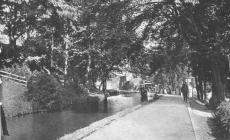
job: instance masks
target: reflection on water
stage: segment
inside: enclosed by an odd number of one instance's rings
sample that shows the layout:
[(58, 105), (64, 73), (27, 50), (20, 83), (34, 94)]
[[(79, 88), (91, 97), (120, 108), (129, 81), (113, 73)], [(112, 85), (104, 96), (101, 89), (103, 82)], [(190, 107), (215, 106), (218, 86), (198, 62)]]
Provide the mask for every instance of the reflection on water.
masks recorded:
[(10, 136), (6, 136), (2, 139), (7, 140), (55, 140), (59, 137), (63, 136), (65, 134), (73, 132), (78, 129), (82, 128), (89, 125), (91, 123), (102, 119), (117, 112), (129, 107), (136, 105), (140, 103), (140, 99), (139, 94), (135, 94), (135, 95), (128, 97), (121, 96), (121, 95), (108, 98), (108, 105), (107, 103), (108, 112), (106, 113), (101, 112), (93, 113), (80, 113), (73, 110), (50, 113), (37, 114), (27, 115), (23, 117), (18, 118), (14, 118), (11, 120), (7, 120), (8, 129), (10, 134)]
[(67, 133), (73, 132), (73, 131), (82, 127), (86, 126), (92, 122), (99, 120), (107, 116), (109, 114), (101, 113), (97, 113), (89, 114), (78, 113), (71, 111), (61, 111), (63, 112), (48, 113), (42, 114), (28, 115), (22, 118), (19, 118), (8, 121), (8, 127), (10, 135), (11, 136), (7, 136), (3, 139), (8, 140), (53, 140)]

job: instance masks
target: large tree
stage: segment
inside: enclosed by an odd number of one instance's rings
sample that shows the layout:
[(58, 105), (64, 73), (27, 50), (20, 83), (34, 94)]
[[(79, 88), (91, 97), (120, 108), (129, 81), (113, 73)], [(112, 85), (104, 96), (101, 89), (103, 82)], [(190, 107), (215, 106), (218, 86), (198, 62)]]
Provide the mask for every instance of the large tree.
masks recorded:
[(21, 53), (23, 49), (21, 45), (25, 37), (25, 33), (29, 31), (31, 28), (32, 24), (35, 24), (35, 18), (33, 15), (32, 11), (28, 5), (29, 5), (29, 1), (27, 0), (20, 0), (18, 1), (14, 0), (8, 1), (9, 0), (5, 0), (1, 1), (0, 22), (1, 27), (3, 32), (0, 34), (7, 37), (5, 38), (9, 40), (4, 42), (6, 42), (6, 44), (1, 43), (2, 49), (1, 55), (2, 65), (10, 66), (14, 63), (19, 63), (23, 61), (23, 58)]
[(192, 58), (194, 57), (201, 56), (207, 58), (199, 60), (202, 61), (208, 60), (209, 65), (211, 70), (199, 69), (199, 75), (203, 75), (207, 72), (210, 71), (212, 79), (211, 83), (213, 84), (213, 97), (219, 101), (224, 99), (224, 86), (226, 77), (228, 73), (228, 69), (226, 55), (229, 50), (228, 45), (229, 47), (229, 9), (226, 7), (229, 7), (229, 2), (224, 0), (220, 1), (214, 0), (211, 1), (207, 0), (200, 0), (189, 2), (182, 0), (177, 1), (171, 0), (164, 0), (155, 2), (149, 1), (144, 1), (140, 6), (138, 13), (129, 24), (131, 29), (136, 29), (137, 27), (144, 26), (142, 36), (144, 40), (156, 41), (158, 47), (163, 45), (166, 49), (168, 46), (177, 51), (173, 56), (181, 54), (181, 50), (186, 50), (187, 48), (188, 63), (192, 62), (192, 69), (196, 69), (196, 65), (201, 65), (201, 63)]
[[(75, 52), (72, 53), (71, 58), (78, 58), (83, 59), (75, 64), (75, 69), (84, 73), (83, 79), (83, 84), (89, 87), (95, 87), (94, 83), (98, 80), (101, 81), (103, 89), (104, 91), (106, 88), (106, 82), (110, 75), (112, 71), (116, 71), (120, 69), (120, 66), (126, 62), (127, 58), (127, 53), (130, 49), (130, 45), (135, 35), (125, 30), (125, 26), (127, 11), (127, 7), (130, 1), (97, 1), (87, 1), (83, 2), (82, 6), (84, 10), (80, 18), (79, 26), (83, 29), (77, 34), (78, 40), (73, 45), (78, 47)], [(72, 59), (74, 60), (72, 62), (76, 61), (76, 59)], [(74, 68), (74, 65), (70, 66)], [(80, 64), (83, 67), (79, 67)], [(83, 75), (81, 74), (79, 77)]]

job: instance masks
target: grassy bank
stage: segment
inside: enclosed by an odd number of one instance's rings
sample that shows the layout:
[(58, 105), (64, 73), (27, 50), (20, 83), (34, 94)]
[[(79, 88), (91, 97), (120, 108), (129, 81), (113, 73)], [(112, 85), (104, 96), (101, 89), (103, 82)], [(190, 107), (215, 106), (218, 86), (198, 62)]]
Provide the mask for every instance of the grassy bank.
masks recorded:
[(18, 116), (24, 114), (32, 113), (33, 112), (32, 105), (31, 103), (27, 101), (24, 95), (25, 91), (27, 90), (26, 87), (25, 87), (20, 84), (5, 78), (4, 77), (3, 81), (1, 94), (2, 98), (3, 105), (6, 117), (11, 117)]
[[(5, 113), (5, 114), (7, 118), (18, 117), (29, 114), (37, 113), (42, 112), (47, 112), (48, 110), (41, 109), (38, 104), (30, 102), (29, 102), (25, 96), (25, 92), (27, 92), (27, 87), (23, 86), (20, 84), (11, 80), (7, 79), (3, 79), (2, 92), (1, 96)], [(70, 88), (66, 88), (64, 91), (64, 95), (66, 95), (63, 99), (62, 109), (64, 110), (73, 109), (80, 112), (83, 111), (95, 111), (102, 110), (102, 108), (97, 108), (97, 106), (101, 106), (102, 105), (98, 105), (103, 103), (104, 95), (100, 95), (92, 94), (91, 95), (85, 94), (77, 94), (74, 90)], [(48, 111), (52, 111), (54, 110), (50, 110)]]

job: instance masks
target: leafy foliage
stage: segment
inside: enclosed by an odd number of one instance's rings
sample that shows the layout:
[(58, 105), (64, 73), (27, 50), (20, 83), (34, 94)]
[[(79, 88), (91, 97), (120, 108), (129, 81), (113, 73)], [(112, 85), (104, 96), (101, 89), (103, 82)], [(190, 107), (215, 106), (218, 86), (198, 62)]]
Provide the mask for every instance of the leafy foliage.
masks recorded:
[[(73, 51), (69, 52), (70, 58), (70, 64), (69, 74), (76, 74), (71, 77), (79, 77), (77, 78), (82, 84), (86, 84), (88, 86), (94, 86), (96, 80), (104, 81), (101, 83), (105, 83), (109, 76), (112, 71), (119, 71), (121, 66), (126, 64), (128, 50), (130, 50), (130, 45), (133, 36), (131, 32), (127, 32), (125, 29), (125, 22), (122, 17), (126, 14), (125, 11), (128, 4), (127, 1), (118, 1), (114, 2), (104, 1), (91, 1), (82, 4), (85, 9), (80, 19), (80, 23), (79, 23), (82, 28), (80, 32), (76, 33), (79, 39), (77, 42), (72, 45)], [(75, 72), (78, 71), (78, 73)]]
[[(159, 78), (160, 73), (169, 79), (168, 83), (175, 87), (175, 80), (182, 80), (185, 68), (189, 70), (197, 80), (197, 90), (201, 92), (206, 91), (205, 84), (213, 85), (213, 95), (219, 100), (224, 100), (224, 85), (229, 74), (227, 56), (229, 52), (230, 12), (229, 8), (230, 4), (228, 0), (224, 0), (220, 1), (216, 0), (197, 0), (193, 2), (182, 0), (164, 0), (160, 1), (142, 0), (125, 0), (121, 1), (101, 0), (87, 0), (83, 1), (65, 0), (3, 0), (0, 4), (0, 23), (3, 27), (1, 33), (7, 36), (9, 44), (1, 44), (2, 51), (0, 54), (2, 66), (10, 67), (14, 63), (27, 63), (32, 71), (37, 70), (42, 71), (59, 78), (59, 80), (64, 80), (65, 85), (74, 85), (77, 87), (95, 88), (96, 81), (101, 81), (104, 89), (106, 89), (106, 81), (114, 71), (119, 71), (128, 66), (134, 73), (151, 76), (154, 75)], [(21, 46), (16, 43), (21, 41)]]
[(40, 108), (49, 110), (53, 110), (60, 109), (61, 107), (63, 92), (63, 88), (61, 84), (52, 76), (45, 73), (36, 73), (29, 79), (28, 84), (28, 91), (26, 94), (28, 100), (39, 104)]
[(120, 88), (123, 90), (130, 90), (135, 88), (133, 83), (130, 81), (126, 81), (122, 87)]
[(227, 136), (230, 134), (230, 102), (223, 101), (217, 108), (214, 115), (215, 119), (218, 124), (220, 128), (219, 128), (220, 130), (218, 131), (222, 131), (222, 135), (223, 133), (226, 137)]
[(193, 2), (182, 0), (177, 1), (171, 0), (166, 0), (157, 2), (148, 1), (142, 1), (142, 4), (137, 4), (135, 12), (134, 16), (127, 24), (127, 30), (136, 30), (141, 27), (142, 27), (140, 38), (144, 42), (150, 42), (150, 51), (151, 49), (150, 57), (156, 55), (163, 54), (164, 57), (163, 62), (163, 66), (158, 60), (151, 62), (153, 71), (163, 68), (174, 70), (179, 65), (184, 64), (192, 68), (192, 73), (197, 79), (198, 91), (202, 92), (206, 89), (204, 85), (208, 82), (212, 83), (213, 87), (213, 94), (217, 100), (224, 100), (224, 86), (228, 72), (227, 56), (229, 53), (228, 41), (229, 23), (229, 3), (227, 0), (219, 1), (215, 0), (211, 1), (205, 0), (197, 0)]

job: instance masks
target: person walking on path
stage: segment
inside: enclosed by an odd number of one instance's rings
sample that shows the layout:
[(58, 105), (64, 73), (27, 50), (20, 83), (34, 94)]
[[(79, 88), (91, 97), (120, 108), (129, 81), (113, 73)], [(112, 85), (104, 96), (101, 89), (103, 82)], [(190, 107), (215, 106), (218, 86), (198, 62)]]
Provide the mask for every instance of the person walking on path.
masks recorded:
[(184, 81), (181, 88), (181, 91), (183, 95), (184, 102), (186, 102), (187, 104), (188, 92), (188, 86), (185, 81)]

